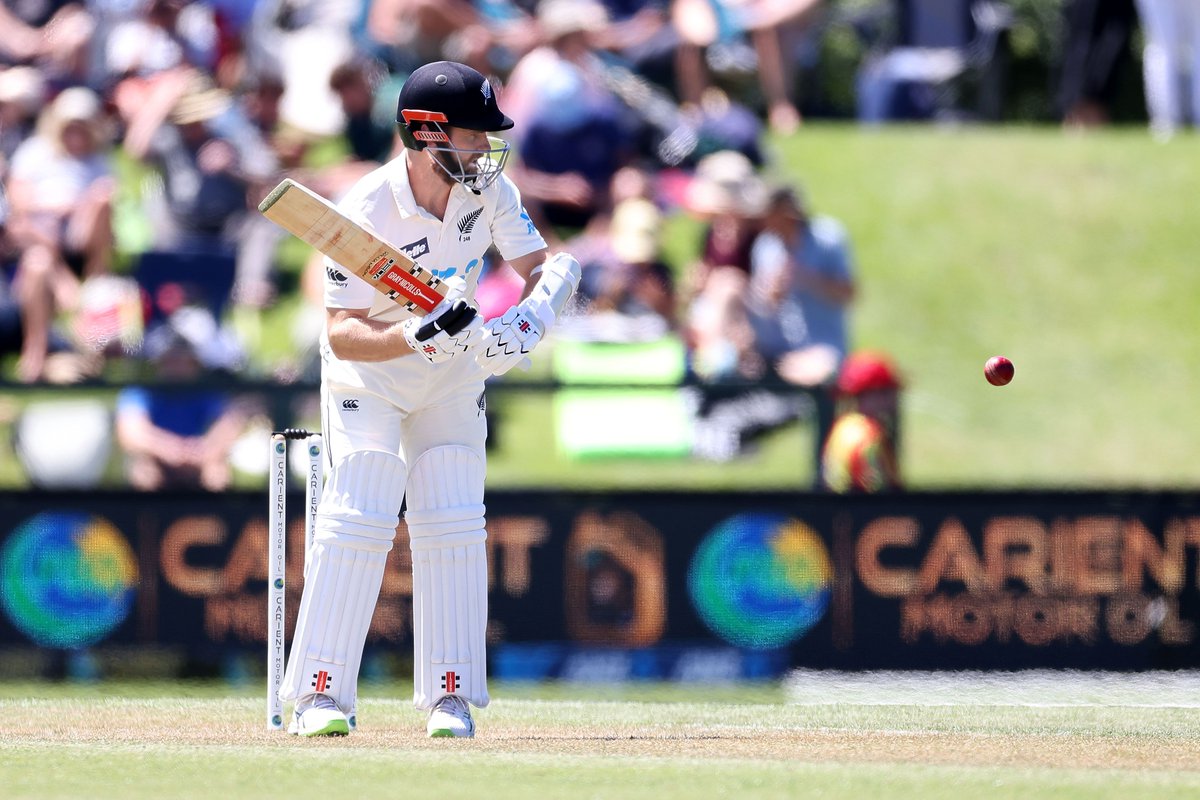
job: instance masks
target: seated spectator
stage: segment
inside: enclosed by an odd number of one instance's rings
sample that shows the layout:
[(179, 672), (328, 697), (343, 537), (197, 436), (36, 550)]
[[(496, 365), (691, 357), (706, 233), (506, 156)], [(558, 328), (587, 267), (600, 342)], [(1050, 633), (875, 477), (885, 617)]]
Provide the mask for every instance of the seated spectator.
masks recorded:
[(688, 267), (684, 302), (687, 307), (686, 332), (696, 374), (706, 380), (751, 379), (763, 376), (766, 367), (755, 346), (755, 338), (746, 307), (753, 244), (761, 228), (766, 201), (766, 187), (750, 160), (736, 151), (719, 151), (700, 160), (684, 201), (685, 208), (705, 221), (702, 252), (699, 259)]
[[(272, 272), (275, 252), (286, 233), (252, 209), (275, 187), (284, 174), (303, 171), (302, 165), (312, 143), (312, 138), (284, 124), (281, 115), (281, 103), (285, 88), (283, 78), (267, 69), (244, 76), (231, 109), (211, 120), (211, 129), (214, 134), (232, 143), (238, 153), (246, 184), (248, 213), (240, 229), (236, 252), (236, 278), (231, 297), (238, 307), (258, 310), (271, 303), (275, 295)], [(319, 191), (326, 189), (310, 180), (309, 184)]]
[(844, 362), (837, 378), (835, 389), (837, 406), (836, 417), (822, 449), (822, 484), (831, 490), (840, 493), (875, 492), (898, 488), (902, 485), (896, 449), (896, 439), (901, 379), (890, 359), (880, 354), (866, 352), (852, 354)]
[(0, 6), (0, 65), (31, 64), (58, 83), (68, 85), (83, 82), (88, 76), (90, 45), (96, 24), (85, 3), (68, 0), (47, 0), (43, 2), (19, 2), (4, 0)]
[(217, 117), (217, 124), (233, 141), (246, 140), (248, 149), (266, 151), (254, 154), (255, 161), (260, 162), (255, 172), (263, 176), (272, 175), (280, 168), (292, 168), (300, 163), (305, 153), (304, 140), (301, 136), (289, 136), (287, 127), (282, 123), (280, 104), (286, 86), (281, 76), (270, 70), (244, 75), (236, 95), (236, 113)]
[(289, 173), (318, 193), (329, 198), (341, 197), (361, 177), (390, 160), (398, 143), (395, 120), (396, 112), (395, 95), (388, 91), (386, 96), (380, 96), (381, 87), (386, 86), (386, 67), (379, 61), (356, 57), (337, 65), (330, 78), (329, 85), (336, 96), (343, 115), (343, 122), (336, 134), (346, 150), (346, 155), (339, 159), (329, 159), (318, 167), (307, 165), (289, 168)]
[(168, 70), (190, 64), (210, 72), (217, 66), (218, 32), (214, 11), (210, 3), (195, 3), (188, 0), (148, 0), (127, 12), (127, 16), (113, 21), (103, 41), (103, 67), (109, 80), (121, 81), (136, 76), (145, 80)]
[(676, 327), (676, 302), (672, 274), (660, 256), (661, 211), (649, 200), (638, 196), (621, 200), (611, 215), (597, 216), (601, 222), (566, 244), (584, 266), (578, 296), (584, 313), (563, 319), (563, 335), (571, 338), (612, 342), (646, 341), (660, 338)]
[(244, 122), (229, 93), (214, 86), (206, 76), (193, 70), (174, 71), (156, 83), (153, 93), (131, 121), (125, 137), (126, 152), (156, 169), (162, 177), (161, 191), (147, 193), (143, 199), (156, 236), (151, 246), (156, 250), (238, 252), (238, 274), (234, 294), (239, 304), (261, 308), (274, 295), (269, 280), (274, 248), (280, 234), (255, 210), (258, 199), (277, 176), (277, 162)]
[(633, 117), (606, 84), (603, 68), (592, 39), (606, 27), (607, 16), (603, 6), (593, 0), (546, 0), (538, 6), (537, 20), (547, 43), (528, 53), (517, 63), (504, 90), (504, 104), (508, 114), (516, 121), (518, 133), (514, 149), (518, 157), (512, 168), (529, 212), (553, 226), (581, 229), (597, 213), (609, 206), (608, 187), (617, 170), (628, 162), (635, 151)]
[(8, 230), (19, 256), (13, 289), (22, 309), (23, 341), (17, 379), (28, 382), (42, 380), (50, 345), (51, 325), (57, 313), (76, 309), (81, 279), (109, 271), (113, 245), (111, 204), (114, 185), (108, 160), (110, 149), (99, 99), (90, 89), (75, 87), (61, 92), (40, 116), (36, 135), (22, 143), (14, 154), (5, 192), (11, 207)]
[(846, 312), (856, 293), (848, 237), (842, 225), (828, 216), (811, 215), (800, 195), (790, 187), (779, 187), (770, 194), (762, 232), (753, 245), (750, 301), (748, 307), (759, 353), (784, 380), (801, 385), (818, 386), (832, 379), (846, 353), (848, 338)]
[(794, 65), (788, 61), (786, 42), (809, 25), (822, 0), (671, 0), (671, 18), (682, 40), (677, 59), (680, 96), (685, 103), (695, 105), (712, 82), (710, 71), (719, 60), (714, 55), (722, 49), (735, 50), (739, 45), (752, 50), (745, 66), (754, 71), (760, 84), (765, 105), (764, 114), (773, 130), (785, 134), (793, 132), (802, 120), (795, 103), (793, 81)]
[(97, 37), (96, 58), (97, 84), (104, 87), (105, 94), (125, 126), (129, 126), (146, 106), (154, 106), (158, 98), (173, 91), (171, 87), (195, 70), (211, 75), (218, 65), (220, 42), (214, 12), (208, 3), (186, 3), (179, 0), (149, 0), (145, 2), (106, 8), (99, 20), (102, 35)]
[(353, 29), (364, 10), (361, 2), (324, 2), (320, 0), (260, 0), (255, 3), (250, 22), (239, 39), (243, 46), (244, 70), (250, 74), (274, 73), (284, 77), (285, 90), (280, 101), (280, 119), (285, 126), (316, 138), (336, 135), (342, 122), (342, 113), (335, 95), (329, 87), (329, 78), (336, 67), (350, 58), (355, 48)]
[[(424, 63), (450, 58), (446, 50), (447, 42), (458, 32), (480, 26), (483, 22), (473, 0), (369, 0), (366, 25), (369, 38), (379, 45), (390, 64), (398, 71), (409, 72)], [(472, 63), (482, 74), (490, 74), (489, 65)]]
[(168, 383), (197, 383), (196, 389), (132, 387), (122, 390), (117, 399), (116, 424), (118, 442), (126, 456), (126, 475), (132, 487), (147, 491), (169, 488), (204, 488), (214, 492), (227, 489), (231, 481), (230, 450), (254, 413), (250, 403), (229, 397), (224, 391), (203, 388), (200, 384), (209, 368), (227, 367), (213, 321), (201, 309), (189, 308), (173, 315), (169, 322), (151, 332), (146, 339), (146, 354), (152, 360), (158, 379)]
[(391, 119), (377, 117), (374, 83), (379, 81), (372, 63), (361, 60), (353, 60), (339, 65), (333, 72), (330, 79), (330, 87), (337, 94), (346, 119), (343, 134), (353, 160), (381, 164), (389, 160), (396, 139), (394, 109), (390, 115)]
[(652, 315), (662, 320), (668, 328), (674, 328), (676, 315), (674, 286), (670, 270), (662, 260), (661, 241), (662, 214), (652, 202), (643, 198), (630, 198), (620, 202), (614, 210), (611, 231), (612, 248), (622, 268), (600, 287), (597, 296), (602, 307), (607, 307), (627, 316), (641, 316)]

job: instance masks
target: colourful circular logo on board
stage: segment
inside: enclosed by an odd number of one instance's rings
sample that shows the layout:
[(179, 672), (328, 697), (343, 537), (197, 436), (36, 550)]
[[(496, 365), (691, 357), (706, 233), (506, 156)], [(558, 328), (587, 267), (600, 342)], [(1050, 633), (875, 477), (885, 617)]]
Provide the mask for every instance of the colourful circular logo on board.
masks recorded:
[(63, 648), (83, 647), (100, 641), (125, 620), (132, 606), (137, 580), (136, 557), (122, 534), (106, 519), (80, 513), (46, 512), (28, 519), (13, 531), (0, 553), (0, 605), (15, 627), (40, 646)]
[(750, 513), (730, 517), (711, 530), (692, 558), (688, 576), (688, 586), (693, 605), (706, 625), (716, 634), (733, 645), (757, 649), (779, 648), (802, 637), (824, 616), (830, 598), (833, 569), (822, 539), (803, 522), (781, 515)]

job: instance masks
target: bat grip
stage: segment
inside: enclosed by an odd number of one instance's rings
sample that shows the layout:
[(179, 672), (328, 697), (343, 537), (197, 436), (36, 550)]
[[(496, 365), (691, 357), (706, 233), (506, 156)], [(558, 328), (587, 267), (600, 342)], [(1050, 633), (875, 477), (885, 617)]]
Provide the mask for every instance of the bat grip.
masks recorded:
[(476, 309), (461, 299), (457, 299), (445, 313), (421, 326), (414, 337), (417, 341), (426, 341), (440, 331), (444, 331), (451, 335), (455, 335), (466, 327), (476, 315)]

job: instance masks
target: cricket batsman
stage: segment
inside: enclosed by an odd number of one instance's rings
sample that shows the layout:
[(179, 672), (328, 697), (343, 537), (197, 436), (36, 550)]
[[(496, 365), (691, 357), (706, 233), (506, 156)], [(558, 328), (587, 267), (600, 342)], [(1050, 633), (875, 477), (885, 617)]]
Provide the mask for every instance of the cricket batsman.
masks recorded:
[[(487, 607), (484, 381), (522, 363), (555, 322), (580, 280), (580, 264), (565, 252), (549, 257), (546, 243), (525, 212), (518, 189), (503, 173), (510, 146), (489, 133), (510, 129), (514, 123), (498, 107), (494, 88), (481, 73), (461, 63), (442, 61), (419, 67), (399, 92), (397, 121), (404, 151), (356, 183), (338, 205), (342, 212), (393, 243), (452, 287), (443, 302), (423, 318), (417, 318), (336, 262), (326, 259), (326, 324), (321, 340), (323, 429), (331, 467), (318, 512), (310, 562), (280, 698), (295, 703), (290, 732), (304, 736), (347, 735), (364, 645), (404, 500), (413, 565), (414, 705), (427, 713), (427, 733), (433, 737), (472, 737), (476, 728), (469, 708), (488, 705), (485, 652)], [(485, 255), (492, 245), (525, 280), (523, 299), (498, 318), (482, 321), (472, 301)]]

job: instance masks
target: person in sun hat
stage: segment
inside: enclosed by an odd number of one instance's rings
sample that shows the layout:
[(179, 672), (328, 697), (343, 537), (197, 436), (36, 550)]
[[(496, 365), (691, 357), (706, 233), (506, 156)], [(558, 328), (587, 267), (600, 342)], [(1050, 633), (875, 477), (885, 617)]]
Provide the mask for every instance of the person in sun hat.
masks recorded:
[(711, 380), (757, 378), (764, 373), (765, 366), (755, 347), (754, 332), (747, 313), (746, 302), (751, 266), (749, 253), (762, 226), (767, 197), (766, 185), (750, 160), (738, 151), (726, 150), (707, 155), (698, 162), (694, 176), (684, 192), (683, 204), (686, 211), (702, 220), (704, 227), (702, 251), (699, 259), (688, 267), (686, 276), (687, 314), (686, 328), (693, 356), (693, 368), (702, 379)]
[(11, 210), (6, 228), (19, 255), (12, 288), (22, 308), (23, 342), (16, 376), (23, 381), (43, 380), (51, 342), (51, 325), (58, 312), (72, 313), (77, 308), (81, 279), (109, 272), (113, 249), (112, 200), (115, 185), (109, 161), (112, 147), (100, 98), (87, 87), (71, 87), (60, 92), (39, 114), (35, 135), (24, 141), (15, 151), (4, 188)]

